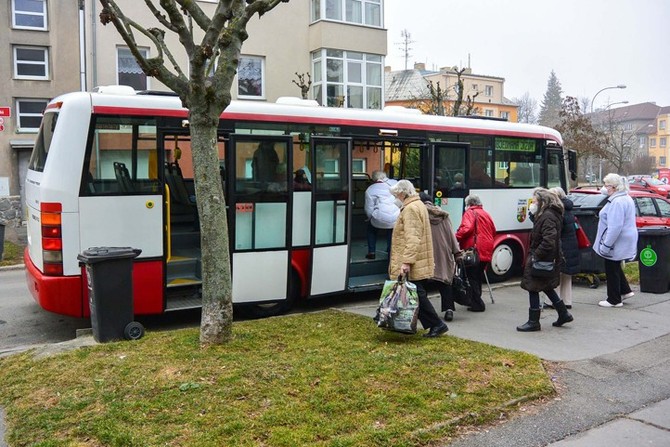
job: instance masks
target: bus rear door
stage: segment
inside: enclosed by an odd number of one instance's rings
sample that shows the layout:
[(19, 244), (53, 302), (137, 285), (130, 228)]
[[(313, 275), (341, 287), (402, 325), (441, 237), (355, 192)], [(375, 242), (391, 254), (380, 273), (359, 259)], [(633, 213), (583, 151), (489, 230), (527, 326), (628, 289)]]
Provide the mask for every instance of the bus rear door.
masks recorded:
[(297, 293), (291, 289), (292, 272), (291, 261), (293, 208), (292, 185), (292, 158), (293, 138), (285, 136), (266, 136), (232, 135), (226, 160), (229, 161), (227, 180), (232, 268), (233, 303), (251, 303), (256, 316), (262, 317), (282, 313), (291, 307)]
[(459, 143), (436, 143), (432, 145), (434, 161), (433, 166), (433, 184), (434, 188), (433, 199), (436, 205), (449, 212), (454, 230), (460, 226), (464, 205), (464, 198), (469, 194), (468, 161), (468, 155), (469, 143)]
[(311, 142), (313, 167), (314, 201), (310, 217), (303, 215), (304, 219), (310, 218), (313, 252), (311, 282), (309, 295), (322, 295), (346, 290), (350, 255), (351, 196), (351, 140), (346, 138), (315, 138)]

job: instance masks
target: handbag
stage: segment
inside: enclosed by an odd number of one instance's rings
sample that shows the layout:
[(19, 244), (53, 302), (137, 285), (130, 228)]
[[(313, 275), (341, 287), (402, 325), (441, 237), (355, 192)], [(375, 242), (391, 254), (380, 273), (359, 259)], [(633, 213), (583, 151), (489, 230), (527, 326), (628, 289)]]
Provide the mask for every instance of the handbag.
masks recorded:
[(531, 275), (535, 277), (550, 277), (554, 275), (554, 271), (556, 267), (555, 261), (536, 261), (533, 255), (531, 269)]
[(380, 303), (374, 318), (380, 328), (396, 332), (407, 334), (415, 334), (417, 331), (417, 325), (419, 306), (418, 294), (415, 284), (407, 281), (406, 276), (400, 275), (397, 280), (386, 280), (380, 298)]
[(463, 257), (463, 262), (466, 267), (474, 267), (480, 265), (480, 259), (478, 251), (476, 247), (477, 243), (477, 213), (473, 211), (475, 215), (474, 234), (474, 245), (469, 248), (464, 250)]
[(579, 222), (576, 216), (575, 219), (575, 230), (577, 241), (578, 248), (581, 249), (589, 248), (591, 245), (590, 241), (586, 233)]
[(452, 297), (454, 302), (460, 305), (467, 306), (471, 306), (471, 300), (472, 290), (462, 260), (457, 262), (456, 273), (453, 278), (451, 286), (452, 288)]

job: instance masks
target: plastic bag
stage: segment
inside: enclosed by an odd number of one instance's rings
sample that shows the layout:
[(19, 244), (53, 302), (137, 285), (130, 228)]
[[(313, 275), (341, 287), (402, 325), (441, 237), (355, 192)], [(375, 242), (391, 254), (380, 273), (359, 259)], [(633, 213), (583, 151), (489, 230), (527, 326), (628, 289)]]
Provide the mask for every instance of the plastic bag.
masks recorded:
[(418, 296), (416, 285), (408, 281), (403, 276), (399, 276), (397, 280), (387, 280), (384, 285), (380, 298), (380, 303), (375, 317), (378, 327), (388, 330), (408, 334), (415, 334), (417, 331), (417, 324), (419, 305)]

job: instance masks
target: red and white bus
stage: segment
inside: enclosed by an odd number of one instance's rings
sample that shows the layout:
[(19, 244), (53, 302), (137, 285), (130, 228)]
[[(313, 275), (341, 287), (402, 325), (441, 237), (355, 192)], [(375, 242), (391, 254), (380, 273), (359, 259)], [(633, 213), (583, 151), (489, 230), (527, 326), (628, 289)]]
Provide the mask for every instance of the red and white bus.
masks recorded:
[[(568, 159), (575, 159), (563, 150), (560, 133), (545, 127), (491, 120), (428, 116), (397, 108), (376, 111), (318, 107), (314, 102), (282, 97), (277, 103), (233, 102), (221, 116), (219, 134), (220, 172), (228, 209), (233, 302), (251, 308), (259, 317), (284, 312), (298, 299), (380, 288), (387, 275), (387, 253), (379, 252), (375, 259), (367, 259), (364, 196), (372, 171), (385, 169), (390, 178), (405, 178), (432, 196), (437, 204), (450, 211), (455, 227), (459, 226), (466, 194), (477, 192), (499, 228), (490, 275), (494, 281), (508, 278), (525, 258), (530, 223), (526, 211), (533, 187), (561, 185), (567, 191)], [(141, 249), (141, 255), (133, 261), (134, 313), (155, 314), (200, 306), (200, 237), (195, 195), (187, 113), (176, 96), (138, 92), (117, 85), (91, 92), (75, 92), (55, 98), (46, 108), (27, 174), (28, 245), (24, 254), (28, 286), (39, 306), (56, 313), (80, 317), (89, 316), (85, 271), (76, 256), (92, 246), (131, 247)], [(302, 168), (308, 181), (294, 184), (294, 174)]]

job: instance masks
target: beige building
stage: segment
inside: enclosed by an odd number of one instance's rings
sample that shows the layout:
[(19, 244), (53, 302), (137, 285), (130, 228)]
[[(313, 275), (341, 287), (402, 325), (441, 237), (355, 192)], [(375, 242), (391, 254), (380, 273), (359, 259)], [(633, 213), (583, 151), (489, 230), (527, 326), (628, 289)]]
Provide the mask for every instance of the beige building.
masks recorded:
[[(157, 79), (149, 78), (141, 71), (113, 25), (103, 26), (99, 20), (101, 6), (98, 0), (5, 0), (0, 3), (0, 15), (5, 22), (0, 30), (0, 75), (4, 81), (0, 94), (0, 189), (0, 197), (21, 195), (25, 171), (44, 107), (51, 98), (66, 92), (91, 89), (98, 85), (125, 84), (140, 90), (168, 90)], [(383, 108), (383, 69), (387, 46), (386, 31), (383, 26), (383, 0), (312, 0), (283, 3), (261, 18), (254, 18), (248, 26), (249, 38), (244, 44), (238, 72), (232, 91), (234, 99), (272, 102), (282, 96), (301, 96), (301, 90), (293, 81), (298, 79), (296, 75), (310, 73), (312, 83), (307, 96), (324, 105), (363, 108)], [(142, 1), (116, 0), (127, 16), (148, 27), (159, 26)], [(176, 37), (167, 31), (166, 40), (183, 70), (187, 72), (187, 57)], [(206, 13), (214, 11), (217, 1), (201, 0), (197, 2)], [(158, 55), (146, 39), (139, 40), (146, 55), (152, 57)]]
[[(444, 93), (446, 110), (453, 106), (457, 98), (458, 80), (457, 67), (445, 67), (437, 71), (426, 70), (424, 63), (416, 63), (413, 70), (386, 71), (386, 105), (400, 105), (409, 107), (422, 108), (431, 97), (427, 84), (431, 82), (436, 89), (438, 84)], [(515, 122), (518, 120), (518, 106), (504, 96), (504, 78), (494, 76), (474, 74), (471, 68), (466, 68), (460, 76), (463, 83), (463, 102), (469, 96), (473, 101), (474, 108), (472, 114), (485, 117), (500, 118)]]

